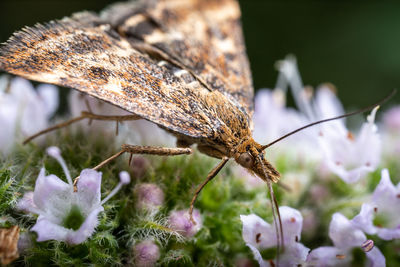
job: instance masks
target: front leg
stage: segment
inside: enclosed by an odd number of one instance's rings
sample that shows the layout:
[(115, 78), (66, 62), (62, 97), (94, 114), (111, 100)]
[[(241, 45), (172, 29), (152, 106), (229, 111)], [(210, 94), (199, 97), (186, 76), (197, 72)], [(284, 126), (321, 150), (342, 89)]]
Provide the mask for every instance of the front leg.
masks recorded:
[[(125, 153), (136, 154), (146, 154), (150, 155), (169, 156), (181, 155), (186, 154), (190, 154), (194, 151), (190, 148), (170, 148), (162, 147), (144, 146), (140, 146), (125, 144), (123, 144), (120, 151), (112, 156), (108, 158), (93, 168), (95, 170), (99, 169), (120, 156)], [(74, 191), (77, 190), (76, 186), (80, 176), (79, 176), (74, 179)]]
[(206, 180), (201, 184), (198, 186), (193, 197), (191, 201), (190, 206), (189, 214), (191, 222), (195, 225), (196, 223), (193, 218), (193, 214), (194, 204), (198, 196), (201, 191), (206, 185), (209, 182), (214, 178), (225, 165), (229, 160), (229, 158), (225, 156), (224, 156), (217, 166), (216, 166), (211, 170), (207, 176)]

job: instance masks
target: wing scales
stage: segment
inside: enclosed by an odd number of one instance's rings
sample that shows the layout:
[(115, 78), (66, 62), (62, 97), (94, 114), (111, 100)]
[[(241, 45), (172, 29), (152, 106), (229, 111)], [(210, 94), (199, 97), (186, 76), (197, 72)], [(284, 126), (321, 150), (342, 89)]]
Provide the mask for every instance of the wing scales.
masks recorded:
[[(59, 22), (51, 22), (46, 25), (38, 25), (15, 34), (0, 50), (0, 68), (11, 73), (34, 80), (74, 88), (116, 105), (171, 130), (196, 138), (208, 138), (214, 134), (214, 129), (218, 128), (220, 123), (215, 114), (209, 114), (206, 98), (210, 92), (196, 81), (188, 84), (181, 78), (177, 76), (164, 66), (157, 65), (155, 61), (132, 48), (129, 43), (123, 37), (119, 37), (109, 26), (93, 14), (86, 13), (76, 15), (72, 18), (66, 18)], [(86, 19), (80, 21), (81, 16)]]
[(165, 53), (172, 59), (178, 62), (205, 83), (206, 87), (228, 94), (242, 106), (250, 118), (253, 112), (253, 90), (249, 65), (244, 44), (240, 21), (240, 10), (236, 1), (230, 0), (182, 0), (162, 1), (149, 1), (121, 3), (114, 5), (103, 13), (102, 17), (111, 22), (120, 34), (129, 37), (134, 37), (136, 42), (140, 40), (159, 49)]
[[(239, 136), (241, 131), (247, 131), (250, 121), (249, 116), (252, 111), (252, 96), (251, 81), (238, 20), (240, 14), (236, 3), (232, 0), (199, 2), (174, 0), (169, 2), (161, 1), (150, 1), (137, 4), (127, 3), (112, 7), (100, 17), (93, 13), (86, 12), (75, 14), (71, 17), (26, 29), (17, 33), (4, 45), (0, 48), (0, 68), (11, 73), (33, 80), (70, 87), (89, 94), (125, 109), (172, 131), (192, 137), (220, 141), (221, 132), (215, 133), (222, 128), (226, 136)], [(172, 59), (168, 62), (160, 61), (159, 55), (152, 54), (152, 50), (142, 50), (137, 48), (141, 43), (160, 50)], [(179, 23), (185, 24), (184, 20), (193, 15), (194, 20), (189, 21), (197, 24), (195, 38), (190, 38), (190, 27), (179, 28)], [(129, 26), (140, 23), (141, 34), (133, 34)], [(222, 8), (227, 8), (217, 23), (211, 20)], [(220, 58), (217, 54), (225, 49), (232, 49), (232, 55), (225, 53)], [(214, 45), (205, 45), (208, 41), (224, 49), (213, 49)], [(227, 64), (223, 57), (236, 59)], [(233, 35), (226, 32), (232, 25)], [(187, 35), (188, 43), (182, 40)], [(206, 37), (203, 44), (200, 36)], [(115, 17), (118, 10), (121, 17)], [(238, 59), (244, 60), (240, 66)]]

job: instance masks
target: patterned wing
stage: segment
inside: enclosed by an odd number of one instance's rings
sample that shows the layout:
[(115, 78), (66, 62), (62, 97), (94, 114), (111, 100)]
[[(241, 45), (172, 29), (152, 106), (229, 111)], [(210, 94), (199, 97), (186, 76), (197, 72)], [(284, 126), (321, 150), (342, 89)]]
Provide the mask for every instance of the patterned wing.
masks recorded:
[(121, 36), (95, 14), (85, 12), (76, 14), (72, 17), (25, 29), (17, 33), (5, 44), (0, 49), (0, 69), (33, 80), (74, 88), (111, 103), (171, 130), (195, 138), (210, 138), (221, 125), (221, 121), (218, 117), (222, 107), (230, 114), (241, 113), (234, 103), (217, 91), (211, 91), (205, 87), (192, 76), (184, 78), (176, 74), (181, 71), (168, 63), (157, 61), (133, 48), (127, 38)]
[(109, 21), (118, 32), (135, 43), (142, 42), (152, 47), (154, 53), (160, 50), (159, 57), (182, 66), (192, 74), (210, 90), (217, 90), (230, 95), (243, 107), (251, 119), (253, 111), (253, 90), (250, 70), (244, 44), (240, 20), (240, 10), (237, 2), (233, 0), (168, 0), (150, 1), (146, 0), (139, 2), (117, 3), (101, 14), (103, 18)]

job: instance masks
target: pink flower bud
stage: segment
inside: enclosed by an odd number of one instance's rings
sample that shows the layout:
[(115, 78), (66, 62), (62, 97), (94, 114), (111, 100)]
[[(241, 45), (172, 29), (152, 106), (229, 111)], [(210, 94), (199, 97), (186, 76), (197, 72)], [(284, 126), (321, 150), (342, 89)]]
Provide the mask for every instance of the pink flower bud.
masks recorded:
[(154, 266), (157, 261), (160, 257), (160, 253), (159, 248), (154, 242), (150, 240), (145, 240), (147, 241), (143, 241), (138, 244), (134, 246), (133, 250), (134, 260), (135, 266), (140, 267), (147, 267)]
[(157, 208), (161, 206), (164, 202), (164, 194), (161, 188), (155, 184), (146, 183), (144, 184), (138, 184), (135, 188), (134, 193), (137, 199), (136, 204), (136, 208), (140, 210), (149, 210)]
[(189, 212), (188, 210), (180, 210), (171, 212), (170, 216), (169, 217), (169, 224), (172, 229), (187, 237), (192, 237), (201, 229), (202, 225), (202, 221), (200, 213), (196, 208), (194, 211), (193, 209), (193, 218), (196, 223), (196, 225), (193, 224), (190, 219)]

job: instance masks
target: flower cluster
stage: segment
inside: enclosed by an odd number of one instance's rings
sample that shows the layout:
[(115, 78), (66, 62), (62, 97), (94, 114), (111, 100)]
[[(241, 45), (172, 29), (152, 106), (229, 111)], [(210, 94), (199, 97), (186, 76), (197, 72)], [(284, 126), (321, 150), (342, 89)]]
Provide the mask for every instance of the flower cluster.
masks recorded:
[(19, 77), (11, 79), (10, 77), (4, 75), (0, 77), (0, 123), (1, 127), (0, 136), (0, 154), (7, 155), (16, 141), (29, 136), (41, 130), (45, 129), (48, 125), (48, 121), (57, 109), (59, 100), (57, 87), (43, 84), (38, 86), (35, 90), (31, 83), (24, 79)]
[[(284, 206), (280, 208), (285, 247), (278, 261), (281, 266), (343, 266), (352, 264), (354, 249), (363, 250), (371, 266), (385, 266), (385, 258), (382, 253), (366, 235), (375, 235), (384, 240), (400, 239), (400, 222), (398, 214), (400, 213), (400, 183), (396, 188), (391, 182), (388, 169), (383, 169), (381, 176), (381, 180), (368, 201), (362, 204), (359, 214), (350, 220), (339, 212), (333, 213), (329, 228), (329, 236), (334, 246), (324, 246), (310, 250), (300, 242), (303, 218), (299, 210)], [(290, 138), (281, 145), (286, 154), (291, 153), (290, 149), (295, 146), (297, 150), (314, 158), (312, 166), (317, 166), (319, 179), (334, 174), (348, 184), (354, 184), (366, 178), (368, 174), (376, 171), (382, 158), (382, 138), (394, 140), (399, 137), (398, 116), (398, 108), (393, 108), (383, 116), (387, 132), (380, 133), (375, 121), (377, 106), (367, 117), (357, 134), (353, 134), (346, 126), (344, 120), (338, 120), (319, 125), (300, 133), (294, 138)], [(289, 57), (279, 63), (280, 76), (275, 90), (261, 90), (256, 97), (256, 108), (254, 116), (255, 123), (255, 133), (261, 133), (269, 129), (273, 129), (270, 139), (262, 142), (269, 142), (294, 129), (315, 121), (344, 115), (344, 109), (335, 94), (333, 85), (322, 85), (317, 89), (314, 98), (312, 90), (303, 86), (294, 58)], [(267, 261), (263, 259), (261, 252), (277, 245), (275, 226), (267, 223), (255, 214), (241, 216), (243, 226), (242, 233), (244, 240), (261, 266), (273, 266), (274, 256)], [(296, 184), (289, 179), (289, 186), (297, 197), (301, 197), (310, 181), (307, 175), (303, 176), (296, 172)], [(322, 200), (326, 201), (328, 192), (323, 185), (313, 185), (309, 191), (316, 204)], [(285, 107), (284, 94), (289, 85), (299, 110)], [(291, 173), (285, 173), (283, 183), (287, 182)], [(394, 148), (385, 153), (392, 155), (396, 153)], [(297, 187), (300, 182), (302, 188), (299, 195)], [(312, 220), (317, 220), (311, 211)], [(314, 228), (317, 223), (311, 222)], [(294, 128), (288, 129), (287, 124)], [(302, 210), (306, 215), (308, 210)], [(248, 183), (253, 183), (249, 178)]]
[[(93, 121), (89, 122), (83, 121), (77, 124), (80, 129), (84, 129), (88, 132), (96, 132), (100, 131), (104, 134), (115, 135), (116, 127), (118, 127), (118, 132), (119, 140), (132, 144), (153, 145), (159, 145), (174, 146), (174, 138), (169, 134), (154, 124), (144, 120), (138, 120), (136, 121), (119, 122), (99, 121)], [(69, 95), (69, 107), (72, 117), (76, 117), (80, 116), (82, 111), (88, 111), (98, 115), (119, 116), (132, 115), (132, 114), (120, 108), (90, 96), (86, 95), (74, 90)], [(133, 131), (136, 134), (132, 134)], [(114, 135), (112, 138), (116, 138)]]
[[(8, 80), (3, 77), (0, 81), (0, 122), (4, 126), (0, 132), (0, 151), (7, 156), (0, 160), (0, 227), (3, 231), (3, 239), (12, 240), (6, 233), (11, 229), (18, 229), (18, 235), (13, 235), (12, 246), (3, 247), (0, 252), (3, 263), (16, 260), (15, 264), (72, 265), (196, 266), (314, 266), (386, 266), (392, 266), (398, 259), (396, 251), (400, 234), (400, 186), (398, 162), (400, 139), (399, 107), (394, 107), (385, 112), (375, 109), (361, 119), (359, 128), (352, 128), (342, 119), (314, 126), (296, 134), (267, 149), (266, 156), (281, 173), (281, 186), (275, 188), (282, 223), (284, 247), (277, 251), (277, 231), (275, 224), (263, 219), (272, 217), (269, 200), (265, 194), (265, 183), (234, 164), (221, 170), (218, 176), (203, 189), (192, 212), (195, 224), (190, 220), (188, 208), (196, 188), (203, 181), (217, 161), (198, 153), (188, 156), (166, 157), (135, 155), (131, 158), (123, 156), (101, 168), (101, 172), (89, 169), (114, 153), (121, 143), (174, 146), (173, 138), (153, 124), (141, 121), (125, 122), (119, 126), (119, 134), (115, 135), (115, 122), (98, 121), (78, 123), (79, 131), (66, 131), (47, 139), (47, 154), (53, 158), (44, 158), (37, 146), (15, 146), (21, 139), (47, 127), (58, 105), (57, 88), (41, 85), (34, 89), (28, 81), (18, 78)], [(288, 57), (277, 65), (280, 71), (275, 90), (259, 90), (255, 98), (254, 137), (260, 144), (267, 144), (287, 133), (314, 121), (341, 115), (345, 112), (332, 84), (323, 84), (315, 90), (303, 84), (294, 58)], [(85, 110), (100, 115), (129, 115), (127, 111), (72, 91), (69, 98), (70, 117), (75, 117)], [(289, 87), (297, 108), (286, 106), (286, 95)], [(80, 177), (74, 186), (69, 170)], [(125, 169), (130, 173), (120, 172), (120, 180), (113, 179), (118, 171)], [(54, 144), (61, 148), (70, 168), (61, 156), (61, 151)], [(109, 192), (103, 198), (100, 192)], [(382, 115), (383, 121), (375, 121)]]

